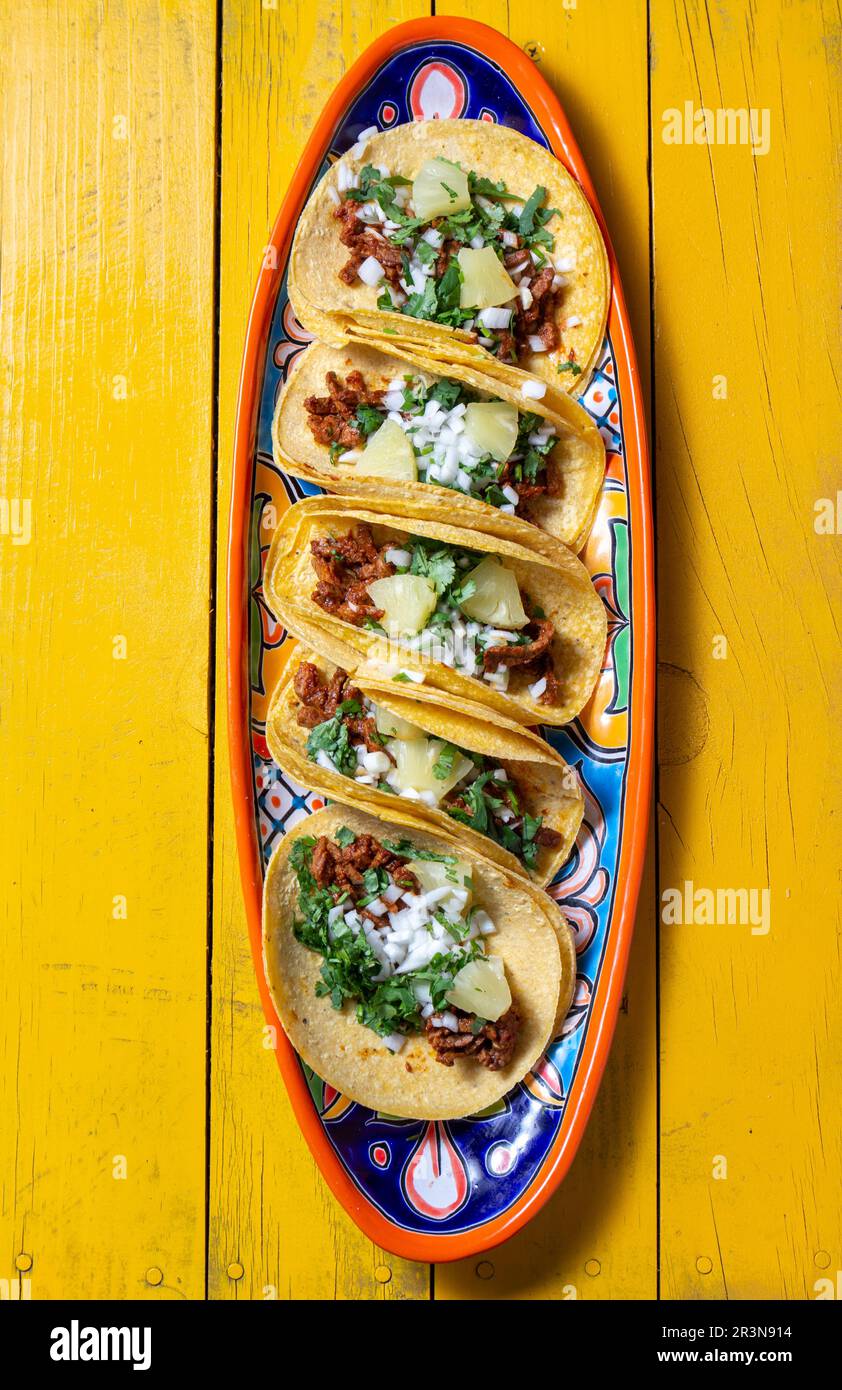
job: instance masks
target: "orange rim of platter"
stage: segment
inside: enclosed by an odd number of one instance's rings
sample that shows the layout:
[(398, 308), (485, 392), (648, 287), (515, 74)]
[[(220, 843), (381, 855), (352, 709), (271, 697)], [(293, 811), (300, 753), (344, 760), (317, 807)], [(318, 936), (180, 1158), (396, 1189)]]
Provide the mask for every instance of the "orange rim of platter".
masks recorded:
[[(559, 101), (533, 63), (512, 41), (483, 23), (459, 18), (427, 17), (397, 25), (373, 42), (340, 80), (317, 121), (292, 178), (271, 235), (275, 266), (261, 268), (250, 313), (239, 386), (229, 533), (227, 591), (228, 627), (227, 654), (228, 736), (237, 843), (252, 953), (265, 1017), (277, 1034), (276, 1056), (299, 1126), (333, 1194), (372, 1242), (400, 1257), (425, 1262), (452, 1261), (486, 1251), (515, 1234), (540, 1210), (567, 1173), (580, 1143), (607, 1063), (621, 999), (647, 842), (653, 751), (655, 602), (653, 573), (649, 463), (640, 377), (616, 261), (595, 191)], [(262, 862), (255, 826), (249, 729), (246, 570), (250, 487), (263, 366), (271, 320), (295, 226), (342, 115), (356, 93), (396, 51), (424, 40), (459, 42), (493, 59), (526, 97), (555, 154), (582, 186), (606, 241), (612, 288), (607, 327), (615, 350), (618, 394), (626, 420), (625, 443), (630, 528), (633, 652), (624, 828), (616, 873), (619, 886), (605, 948), (598, 1005), (594, 1007), (560, 1132), (533, 1183), (505, 1213), (466, 1233), (435, 1235), (409, 1232), (390, 1222), (359, 1192), (326, 1138), (295, 1053), (277, 1016), (264, 973), (262, 949)]]

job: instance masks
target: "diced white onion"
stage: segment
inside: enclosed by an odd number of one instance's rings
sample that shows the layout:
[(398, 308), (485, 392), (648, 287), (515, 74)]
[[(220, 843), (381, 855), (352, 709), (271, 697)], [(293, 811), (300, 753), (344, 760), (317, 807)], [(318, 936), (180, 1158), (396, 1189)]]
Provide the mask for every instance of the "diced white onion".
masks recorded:
[(542, 353), (547, 351), (547, 348), (541, 338), (536, 335), (528, 335), (528, 343), (531, 353)]
[(397, 548), (392, 548), (386, 551), (386, 560), (397, 568), (402, 569), (409, 568), (412, 558), (410, 551)]
[(365, 152), (369, 140), (373, 135), (377, 134), (378, 128), (375, 126), (371, 126), (362, 131), (348, 153), (353, 159), (361, 159)]
[(543, 398), (546, 393), (546, 383), (529, 379), (521, 386), (521, 395), (525, 398), (539, 400)]
[(571, 329), (580, 326), (584, 321), (582, 317), (577, 315), (573, 315), (568, 318), (563, 326), (567, 329)]
[(363, 760), (363, 764), (367, 772), (372, 773), (384, 773), (390, 770), (391, 765), (391, 761), (389, 757), (385, 752), (377, 751), (367, 752)]
[(393, 1053), (399, 1053), (402, 1049), (406, 1040), (405, 1035), (397, 1033), (393, 1033), (381, 1039), (385, 1046)]
[(424, 896), (424, 900), (425, 904), (428, 908), (434, 906), (445, 898), (449, 897), (451, 893), (451, 889), (449, 885), (442, 885), (427, 892)]
[(480, 310), (478, 316), (479, 322), (486, 328), (492, 330), (506, 329), (510, 325), (512, 310), (507, 308), (493, 307)]
[(529, 691), (531, 698), (536, 700), (545, 693), (547, 686), (547, 676), (541, 678), (533, 684), (529, 686)]
[(368, 256), (360, 265), (357, 272), (359, 279), (368, 286), (375, 287), (383, 278), (385, 273), (384, 269), (378, 260), (372, 256)]

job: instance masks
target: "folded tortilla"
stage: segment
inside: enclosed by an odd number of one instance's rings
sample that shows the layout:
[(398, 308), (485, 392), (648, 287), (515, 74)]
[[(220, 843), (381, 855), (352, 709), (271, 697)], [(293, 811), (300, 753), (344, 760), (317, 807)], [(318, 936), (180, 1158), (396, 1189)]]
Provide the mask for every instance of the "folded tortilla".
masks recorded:
[[(411, 122), (373, 135), (359, 152), (349, 151), (329, 169), (311, 195), (300, 218), (291, 253), (288, 285), (290, 300), (300, 322), (321, 340), (341, 347), (354, 335), (372, 335), (385, 347), (389, 343), (415, 345), (418, 350), (498, 375), (520, 391), (526, 373), (538, 380), (576, 392), (583, 389), (602, 348), (610, 293), (610, 275), (603, 237), (583, 191), (559, 161), (543, 147), (513, 129), (477, 120), (443, 120)], [(494, 357), (464, 330), (376, 306), (382, 288), (357, 281), (348, 286), (338, 275), (348, 259), (348, 249), (340, 242), (338, 221), (333, 215), (341, 198), (340, 171), (358, 174), (367, 164), (383, 167), (410, 180), (432, 158), (443, 158), (495, 183), (503, 179), (508, 191), (526, 201), (536, 186), (547, 188), (546, 205), (559, 211), (546, 228), (554, 237), (547, 256), (565, 267), (554, 316), (560, 340), (558, 349), (521, 355), (516, 366)]]
[[(347, 500), (322, 496), (297, 503), (284, 514), (272, 541), (264, 575), (264, 594), (281, 624), (331, 661), (354, 675), (363, 662), (380, 662), (383, 679), (390, 680), (408, 670), (434, 688), (461, 699), (473, 700), (519, 723), (563, 725), (580, 713), (593, 689), (603, 660), (607, 628), (606, 611), (582, 563), (560, 543), (552, 560), (502, 538), (478, 534), (419, 515), (417, 507), (406, 501), (399, 516), (359, 508)], [(319, 537), (344, 535), (360, 522), (371, 526), (376, 542), (400, 547), (409, 536), (429, 538), (474, 551), (478, 561), (487, 554), (497, 557), (515, 576), (521, 591), (553, 624), (554, 634), (549, 651), (559, 690), (554, 704), (543, 704), (529, 692), (535, 676), (513, 667), (507, 692), (495, 689), (483, 679), (466, 675), (431, 657), (366, 628), (358, 627), (324, 611), (311, 597), (317, 581), (311, 561), (311, 541)]]
[(425, 686), (397, 685), (359, 667), (353, 679), (361, 694), (392, 715), (416, 725), (429, 736), (482, 755), (503, 766), (517, 786), (520, 805), (531, 817), (540, 817), (544, 827), (560, 835), (559, 845), (539, 848), (535, 869), (528, 869), (516, 856), (485, 834), (450, 816), (446, 810), (358, 783), (353, 777), (320, 765), (307, 755), (307, 740), (311, 731), (296, 721), (301, 705), (294, 688), (295, 675), (303, 661), (314, 665), (325, 681), (330, 679), (337, 667), (307, 647), (299, 647), (274, 693), (267, 716), (266, 737), (274, 761), (299, 782), (341, 803), (372, 810), (400, 825), (421, 824), (458, 839), (511, 872), (525, 875), (541, 887), (551, 882), (566, 861), (574, 845), (584, 811), (583, 795), (574, 771), (538, 735), (499, 714), (490, 723), (481, 704), (458, 700)]
[[(545, 536), (555, 538), (578, 552), (586, 540), (594, 516), (605, 471), (605, 448), (601, 435), (586, 412), (560, 389), (552, 389), (541, 401), (526, 401), (509, 381), (499, 381), (463, 364), (446, 365), (390, 343), (387, 351), (364, 343), (350, 343), (342, 349), (316, 342), (298, 356), (277, 402), (272, 431), (274, 454), (278, 467), (341, 495), (360, 497), (366, 506), (388, 511), (409, 497), (418, 506), (420, 514), (447, 521), (457, 507), (461, 523), (484, 533), (510, 539), (552, 556), (554, 547), (545, 545)], [(355, 463), (333, 461), (330, 446), (319, 442), (310, 430), (305, 402), (311, 397), (325, 397), (327, 373), (334, 373), (342, 382), (354, 370), (361, 373), (369, 390), (383, 392), (394, 379), (407, 373), (423, 377), (429, 385), (450, 379), (491, 399), (504, 400), (524, 414), (533, 413), (552, 424), (559, 439), (547, 457), (548, 493), (523, 502), (523, 515), (509, 515), (478, 497), (425, 481), (413, 482), (365, 474), (365, 456)]]
[[(449, 1119), (476, 1113), (495, 1103), (533, 1069), (569, 1005), (575, 982), (575, 956), (570, 929), (552, 900), (525, 880), (476, 855), (470, 847), (459, 844), (458, 856), (471, 862), (474, 902), (490, 914), (498, 930), (486, 940), (488, 953), (501, 955), (512, 995), (523, 1017), (513, 1057), (505, 1068), (494, 1072), (467, 1058), (457, 1058), (453, 1066), (439, 1064), (423, 1033), (409, 1039), (398, 1054), (389, 1050), (375, 1032), (357, 1022), (352, 1002), (334, 1010), (329, 997), (316, 997), (322, 957), (294, 938), (299, 886), (289, 858), (300, 836), (334, 838), (341, 826), (380, 839), (389, 835), (389, 823), (356, 808), (332, 806), (300, 822), (284, 837), (269, 864), (264, 885), (263, 940), (266, 973), (276, 1010), (287, 1036), (304, 1061), (342, 1095), (380, 1113), (408, 1118)], [(406, 835), (417, 849), (453, 854), (454, 841), (414, 827)]]

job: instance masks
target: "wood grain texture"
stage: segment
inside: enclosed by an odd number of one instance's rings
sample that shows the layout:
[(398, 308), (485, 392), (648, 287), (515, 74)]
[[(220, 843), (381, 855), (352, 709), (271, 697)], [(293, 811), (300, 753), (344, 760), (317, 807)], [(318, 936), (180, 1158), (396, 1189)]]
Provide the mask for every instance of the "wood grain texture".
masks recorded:
[[(655, 908), (654, 859), (651, 853), (640, 901), (625, 998), (608, 1067), (584, 1142), (568, 1177), (543, 1212), (516, 1237), (481, 1260), (462, 1261), (436, 1270), (436, 1298), (511, 1298), (598, 1299), (655, 1297), (657, 1281), (655, 959)], [(536, 57), (537, 67), (559, 95), (595, 183), (608, 226), (619, 244), (621, 265), (644, 381), (648, 382), (649, 332), (649, 229), (646, 8), (642, 0), (564, 6), (555, 0), (524, 0), (516, 5), (438, 0), (437, 13), (464, 15), (491, 23)], [(600, 100), (595, 100), (594, 61), (599, 54)], [(621, 146), (615, 136), (620, 121), (625, 134)]]
[[(771, 930), (753, 936), (751, 925), (665, 924), (661, 930), (662, 1267), (665, 1298), (811, 1298), (816, 1279), (840, 1269), (839, 1169), (838, 830), (840, 791), (838, 763), (840, 538), (814, 532), (815, 500), (837, 497), (839, 424), (836, 254), (839, 129), (839, 19), (831, 4), (687, 4), (652, 0), (652, 84), (661, 699), (660, 887), (771, 889)], [(663, 113), (688, 101), (693, 108), (756, 108), (769, 112), (769, 152), (753, 154), (746, 144), (665, 144)]]
[[(249, 949), (234, 838), (222, 699), (216, 733), (216, 803), (214, 856), (214, 935), (209, 1282), (211, 1298), (395, 1299), (428, 1297), (428, 1270), (377, 1251), (334, 1201), (309, 1153), (287, 1101), (273, 1052), (263, 1047), (263, 1022)], [(259, 263), (293, 167), (326, 98), (347, 65), (387, 24), (428, 12), (411, 0), (394, 0), (369, 6), (279, 2), (277, 8), (262, 8), (251, 0), (227, 1), (223, 8), (221, 197), (219, 531), (218, 610), (225, 606), (225, 558), (236, 394), (247, 318)], [(225, 681), (224, 627), (220, 624), (217, 648), (217, 688), (221, 696)], [(243, 1266), (243, 1276), (233, 1280), (227, 1272), (232, 1261)]]
[(204, 1290), (207, 685), (212, 375), (213, 35), (200, 3), (9, 3), (0, 7), (0, 126), (3, 132), (0, 311), (2, 392), (0, 496), (31, 502), (32, 539), (25, 546), (2, 534), (2, 625), (0, 752), (5, 783), (0, 838), (3, 867), (2, 1217), (3, 1279), (16, 1277), (15, 1257), (30, 1258), (30, 1297), (201, 1297)]

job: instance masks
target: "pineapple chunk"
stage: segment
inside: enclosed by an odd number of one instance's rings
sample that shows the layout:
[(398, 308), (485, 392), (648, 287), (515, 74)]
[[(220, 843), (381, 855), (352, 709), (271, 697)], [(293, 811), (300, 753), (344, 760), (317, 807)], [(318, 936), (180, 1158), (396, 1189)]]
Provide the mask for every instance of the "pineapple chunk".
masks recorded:
[(465, 414), (465, 434), (483, 454), (488, 454), (499, 462), (504, 462), (514, 450), (518, 431), (518, 409), (513, 405), (503, 401), (493, 401), (468, 404)]
[(439, 739), (432, 739), (423, 735), (410, 740), (394, 740), (387, 745), (388, 751), (396, 760), (396, 765), (388, 775), (387, 780), (399, 792), (411, 788), (419, 792), (432, 792), (438, 802), (473, 768), (471, 761), (458, 752), (454, 756), (451, 771), (443, 778), (436, 777), (434, 769), (445, 743)]
[(395, 421), (387, 419), (368, 439), (361, 457), (353, 467), (360, 474), (413, 482), (417, 481), (418, 476), (415, 452), (408, 436)]
[(455, 975), (453, 985), (446, 995), (447, 1000), (457, 1008), (486, 1020), (496, 1021), (510, 1008), (512, 1001), (511, 991), (506, 978), (502, 959), (498, 956), (485, 956), (469, 962)]
[[(441, 887), (447, 887), (455, 892), (460, 900), (464, 896), (464, 904), (460, 901), (452, 905), (462, 914), (466, 913), (472, 902), (472, 873), (471, 866), (468, 862), (457, 859), (455, 863), (447, 864), (436, 861), (409, 861), (408, 868), (417, 878), (421, 892), (429, 892)], [(451, 900), (444, 900), (445, 907)]]
[(374, 710), (376, 727), (379, 733), (385, 737), (403, 740), (416, 740), (423, 737), (423, 731), (417, 726), (399, 716), (394, 715), (381, 706), (375, 704)]
[(425, 577), (411, 574), (399, 574), (372, 581), (367, 587), (375, 606), (384, 611), (382, 625), (391, 637), (413, 636), (422, 631), (435, 608), (437, 597), (435, 588), (431, 581)]
[(460, 307), (465, 308), (488, 308), (505, 304), (517, 294), (516, 287), (492, 247), (487, 246), (480, 249), (463, 248), (458, 253), (458, 261), (463, 277), (460, 293)]
[(412, 202), (414, 215), (424, 221), (466, 210), (471, 206), (467, 175), (456, 165), (446, 160), (435, 158), (423, 164), (413, 183)]
[(493, 556), (486, 556), (475, 569), (467, 572), (465, 580), (472, 580), (476, 586), (475, 592), (458, 605), (467, 617), (494, 627), (509, 630), (516, 630), (524, 627), (528, 621), (515, 575)]

